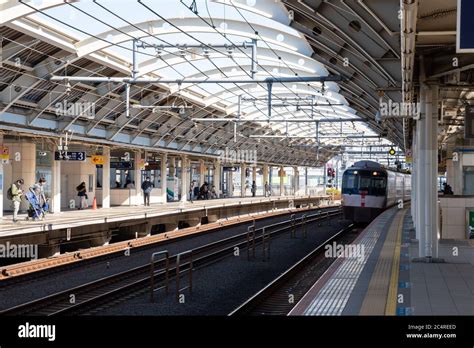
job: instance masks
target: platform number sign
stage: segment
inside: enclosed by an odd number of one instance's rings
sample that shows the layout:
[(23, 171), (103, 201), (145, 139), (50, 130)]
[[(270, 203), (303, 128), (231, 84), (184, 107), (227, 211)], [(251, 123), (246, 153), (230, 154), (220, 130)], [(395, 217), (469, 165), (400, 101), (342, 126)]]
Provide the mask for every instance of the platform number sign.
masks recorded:
[(456, 49), (457, 53), (474, 53), (474, 22), (472, 19), (472, 14), (474, 11), (474, 1), (470, 0), (457, 0), (457, 26)]
[(85, 161), (86, 159), (86, 152), (78, 152), (60, 151), (56, 151), (55, 154), (55, 160), (58, 161)]

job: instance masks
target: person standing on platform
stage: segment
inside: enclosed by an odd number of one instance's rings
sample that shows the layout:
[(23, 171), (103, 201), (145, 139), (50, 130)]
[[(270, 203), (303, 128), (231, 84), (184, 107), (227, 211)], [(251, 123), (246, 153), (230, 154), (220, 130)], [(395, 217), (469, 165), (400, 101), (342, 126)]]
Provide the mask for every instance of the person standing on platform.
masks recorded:
[(23, 188), (24, 180), (22, 179), (18, 179), (17, 181), (13, 183), (7, 193), (7, 198), (13, 201), (13, 222), (17, 223), (18, 219), (18, 214), (23, 194)]
[(193, 180), (190, 185), (189, 192), (189, 199), (192, 204), (193, 202), (194, 194), (195, 180)]
[(252, 184), (251, 189), (252, 197), (255, 197), (256, 196), (257, 186), (255, 181), (253, 181)]
[(80, 185), (76, 187), (78, 197), (80, 197), (80, 207), (79, 205), (78, 209), (81, 210), (85, 208), (88, 208), (87, 200), (88, 198), (87, 194), (86, 183), (82, 181)]
[(269, 194), (270, 192), (270, 188), (268, 182), (265, 182), (264, 191), (265, 189), (265, 197), (267, 197), (271, 194)]
[(150, 206), (150, 194), (152, 190), (153, 186), (153, 185), (150, 180), (150, 177), (146, 177), (146, 180), (142, 183), (141, 188), (143, 190), (144, 198), (144, 205), (146, 206)]
[(38, 181), (38, 182), (34, 184), (32, 188), (34, 192), (41, 207), (44, 207), (47, 201), (44, 190), (44, 186), (46, 185), (46, 179), (43, 177), (41, 177)]

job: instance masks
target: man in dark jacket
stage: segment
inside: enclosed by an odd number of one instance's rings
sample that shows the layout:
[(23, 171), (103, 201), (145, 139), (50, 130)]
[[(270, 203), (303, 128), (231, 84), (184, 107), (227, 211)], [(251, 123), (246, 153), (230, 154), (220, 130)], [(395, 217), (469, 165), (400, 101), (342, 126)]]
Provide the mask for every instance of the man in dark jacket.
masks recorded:
[(144, 205), (146, 206), (150, 206), (150, 194), (152, 190), (153, 186), (153, 185), (150, 180), (150, 177), (146, 177), (146, 180), (142, 183), (141, 188), (143, 190), (144, 198)]

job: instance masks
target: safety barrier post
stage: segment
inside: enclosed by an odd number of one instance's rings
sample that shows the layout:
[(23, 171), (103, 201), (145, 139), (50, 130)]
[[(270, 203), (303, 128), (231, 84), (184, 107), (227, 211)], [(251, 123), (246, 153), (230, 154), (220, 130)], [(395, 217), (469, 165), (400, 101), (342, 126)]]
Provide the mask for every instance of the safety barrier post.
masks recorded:
[(165, 256), (165, 287), (166, 293), (168, 293), (169, 283), (169, 254), (167, 250), (163, 251), (156, 252), (151, 255), (150, 270), (151, 287), (150, 300), (152, 302), (154, 302), (154, 268), (155, 258), (156, 256), (164, 254)]
[[(190, 250), (177, 254), (176, 259), (176, 298), (179, 303), (179, 297), (181, 289), (180, 288), (180, 266), (181, 258), (183, 255), (190, 254), (189, 269), (189, 292), (192, 293), (192, 283), (193, 261), (193, 250)], [(185, 289), (184, 287), (183, 290)]]
[(262, 230), (262, 253), (263, 261), (269, 260), (270, 258), (270, 232), (265, 232), (267, 231), (267, 227), (264, 227)]
[(306, 219), (306, 214), (303, 214), (301, 218), (302, 226), (302, 231), (304, 240), (307, 236), (307, 232)]
[(296, 238), (296, 227), (295, 214), (291, 214), (290, 219), (291, 217), (291, 232), (290, 234), (291, 238)]
[(252, 249), (253, 258), (255, 258), (255, 219), (253, 225), (249, 226), (247, 229), (247, 255), (249, 261), (250, 259), (250, 250)]

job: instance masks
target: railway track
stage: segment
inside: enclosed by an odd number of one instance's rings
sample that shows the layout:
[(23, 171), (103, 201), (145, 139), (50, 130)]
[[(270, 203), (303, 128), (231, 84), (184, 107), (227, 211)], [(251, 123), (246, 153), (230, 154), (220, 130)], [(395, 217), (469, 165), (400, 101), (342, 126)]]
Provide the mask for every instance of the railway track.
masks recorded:
[[(42, 316), (65, 315), (75, 315), (93, 312), (107, 307), (124, 299), (141, 293), (150, 289), (151, 277), (150, 271), (151, 263), (109, 276), (26, 303), (1, 311), (0, 315), (38, 315)], [(177, 262), (178, 255), (173, 255), (168, 258), (167, 273), (165, 267), (167, 261), (163, 260), (154, 262), (153, 282), (164, 287), (166, 279), (176, 278), (177, 272), (180, 276), (189, 270), (200, 268), (233, 254), (235, 248), (244, 249), (249, 246), (249, 232), (230, 237), (196, 248), (192, 250), (192, 260), (187, 261), (179, 264), (179, 274)], [(342, 214), (341, 208), (320, 211), (300, 217), (293, 216), (288, 220), (259, 228), (254, 228), (254, 245), (260, 245), (264, 240), (269, 249), (271, 238), (289, 230), (293, 233), (298, 226), (306, 227), (307, 223), (321, 222)]]
[(320, 277), (335, 259), (324, 257), (324, 246), (335, 241), (342, 244), (349, 243), (355, 239), (355, 233), (349, 232), (357, 232), (358, 228), (353, 224), (341, 230), (329, 239), (322, 243), (311, 252), (283, 273), (277, 278), (229, 314), (229, 316), (274, 315), (286, 316)]

